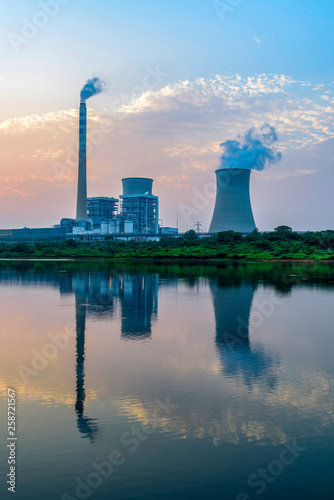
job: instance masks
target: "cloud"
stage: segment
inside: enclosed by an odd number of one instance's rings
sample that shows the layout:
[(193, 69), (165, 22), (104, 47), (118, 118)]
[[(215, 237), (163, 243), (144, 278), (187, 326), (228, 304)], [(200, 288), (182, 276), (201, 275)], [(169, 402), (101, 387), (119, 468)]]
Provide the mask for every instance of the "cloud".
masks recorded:
[(70, 110), (57, 112), (51, 112), (43, 115), (39, 115), (35, 114), (22, 117), (12, 118), (4, 121), (0, 123), (0, 134), (19, 133), (29, 130), (39, 129), (44, 128), (51, 124), (66, 124), (68, 128), (69, 124), (74, 125), (72, 119), (77, 117), (78, 113), (74, 108)]
[[(148, 127), (150, 123), (158, 124), (159, 130), (163, 131), (173, 125), (175, 132), (182, 131), (182, 136), (186, 138), (200, 131), (204, 140), (209, 134), (213, 138), (217, 130), (229, 129), (229, 135), (240, 133), (253, 126), (258, 126), (264, 121), (273, 124), (277, 129), (280, 139), (280, 144), (283, 148), (300, 147), (332, 137), (334, 133), (333, 124), (333, 116), (334, 108), (323, 102), (324, 85), (314, 86), (311, 92), (306, 82), (299, 82), (286, 75), (261, 75), (253, 77), (244, 77), (240, 75), (226, 76), (217, 75), (214, 79), (208, 80), (201, 78), (192, 82), (184, 81), (169, 85), (156, 92), (149, 91), (120, 108), (118, 114), (126, 117), (133, 116), (133, 122), (140, 120), (142, 125)], [(333, 88), (327, 90), (328, 102), (331, 98)]]
[(157, 91), (148, 91), (137, 98), (132, 99), (131, 103), (120, 108), (120, 112), (125, 113), (135, 113), (147, 111), (172, 111), (186, 109), (186, 105), (199, 107), (219, 99), (224, 106), (231, 107), (238, 105), (242, 105), (242, 101), (246, 98), (269, 94), (284, 93), (287, 88), (297, 82), (290, 77), (283, 75), (267, 75), (263, 74), (251, 77), (243, 77), (239, 74), (232, 76), (226, 76), (218, 75), (213, 79), (198, 78), (191, 82), (187, 80), (168, 85)]

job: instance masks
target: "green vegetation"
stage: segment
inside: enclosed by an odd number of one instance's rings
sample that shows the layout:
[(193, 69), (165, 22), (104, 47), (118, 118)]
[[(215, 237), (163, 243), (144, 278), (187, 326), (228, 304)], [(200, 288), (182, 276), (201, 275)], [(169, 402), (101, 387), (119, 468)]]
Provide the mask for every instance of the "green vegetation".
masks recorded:
[(256, 230), (247, 236), (231, 231), (220, 232), (215, 236), (201, 238), (192, 230), (179, 237), (163, 236), (160, 241), (139, 242), (132, 240), (127, 242), (123, 241), (113, 240), (110, 237), (101, 242), (90, 242), (69, 240), (58, 242), (38, 242), (29, 244), (24, 242), (10, 243), (0, 243), (0, 258), (33, 259), (56, 259), (60, 258), (81, 259), (218, 259), (253, 260), (334, 260), (334, 231), (297, 233), (287, 226), (279, 226), (273, 232), (261, 233)]

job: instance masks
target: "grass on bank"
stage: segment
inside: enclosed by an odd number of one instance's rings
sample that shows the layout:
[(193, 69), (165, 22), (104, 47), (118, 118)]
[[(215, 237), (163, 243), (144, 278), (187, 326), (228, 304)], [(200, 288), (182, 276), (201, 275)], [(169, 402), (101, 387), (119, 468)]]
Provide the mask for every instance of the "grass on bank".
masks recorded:
[(67, 240), (58, 242), (42, 241), (31, 243), (20, 242), (9, 244), (4, 242), (0, 243), (0, 258), (50, 259), (64, 258), (85, 259), (226, 259), (263, 260), (281, 260), (285, 259), (298, 260), (334, 260), (334, 231), (330, 230), (319, 232), (296, 233), (289, 226), (279, 226), (273, 232), (261, 233), (257, 230), (246, 236), (236, 232), (230, 231), (221, 232), (214, 236), (201, 238), (192, 230), (179, 237), (164, 236), (158, 241), (139, 242), (132, 240), (127, 242), (114, 240), (110, 237), (100, 242), (94, 242)]

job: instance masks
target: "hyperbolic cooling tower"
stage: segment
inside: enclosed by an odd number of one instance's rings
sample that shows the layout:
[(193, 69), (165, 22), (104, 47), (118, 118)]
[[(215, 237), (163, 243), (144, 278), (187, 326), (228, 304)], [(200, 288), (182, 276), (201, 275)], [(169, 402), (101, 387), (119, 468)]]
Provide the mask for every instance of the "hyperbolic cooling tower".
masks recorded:
[(241, 168), (216, 169), (216, 175), (217, 187), (216, 198), (213, 216), (209, 230), (210, 233), (216, 233), (222, 231), (232, 230), (236, 232), (246, 233), (250, 233), (256, 228), (254, 220), (251, 206), (249, 189), (250, 179), (250, 170)]
[(87, 122), (87, 110), (85, 102), (80, 102), (79, 121), (79, 154), (78, 177), (77, 200), (77, 205), (76, 218), (87, 218), (87, 192), (86, 169), (86, 144)]

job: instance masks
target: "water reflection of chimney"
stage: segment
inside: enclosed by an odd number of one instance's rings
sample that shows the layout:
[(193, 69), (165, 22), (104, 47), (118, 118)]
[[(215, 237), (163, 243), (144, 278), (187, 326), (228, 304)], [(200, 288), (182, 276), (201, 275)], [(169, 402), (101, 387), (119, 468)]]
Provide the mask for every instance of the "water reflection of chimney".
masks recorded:
[(249, 336), (249, 325), (251, 314), (251, 310), (254, 293), (256, 288), (252, 284), (243, 283), (239, 286), (211, 281), (210, 288), (212, 292), (216, 326), (216, 348), (220, 356), (222, 368), (227, 377), (235, 378), (240, 375), (242, 376), (246, 385), (251, 386), (258, 381), (264, 381), (267, 387), (274, 388), (276, 385), (276, 380), (275, 369), (278, 364), (277, 358), (269, 354), (260, 346), (252, 346)]
[(96, 419), (92, 419), (84, 416), (85, 390), (85, 372), (84, 368), (85, 354), (85, 341), (86, 319), (86, 297), (76, 293), (75, 301), (76, 323), (76, 397), (75, 410), (77, 417), (77, 425), (78, 429), (83, 435), (83, 437), (88, 437), (93, 442), (98, 429), (96, 422)]

